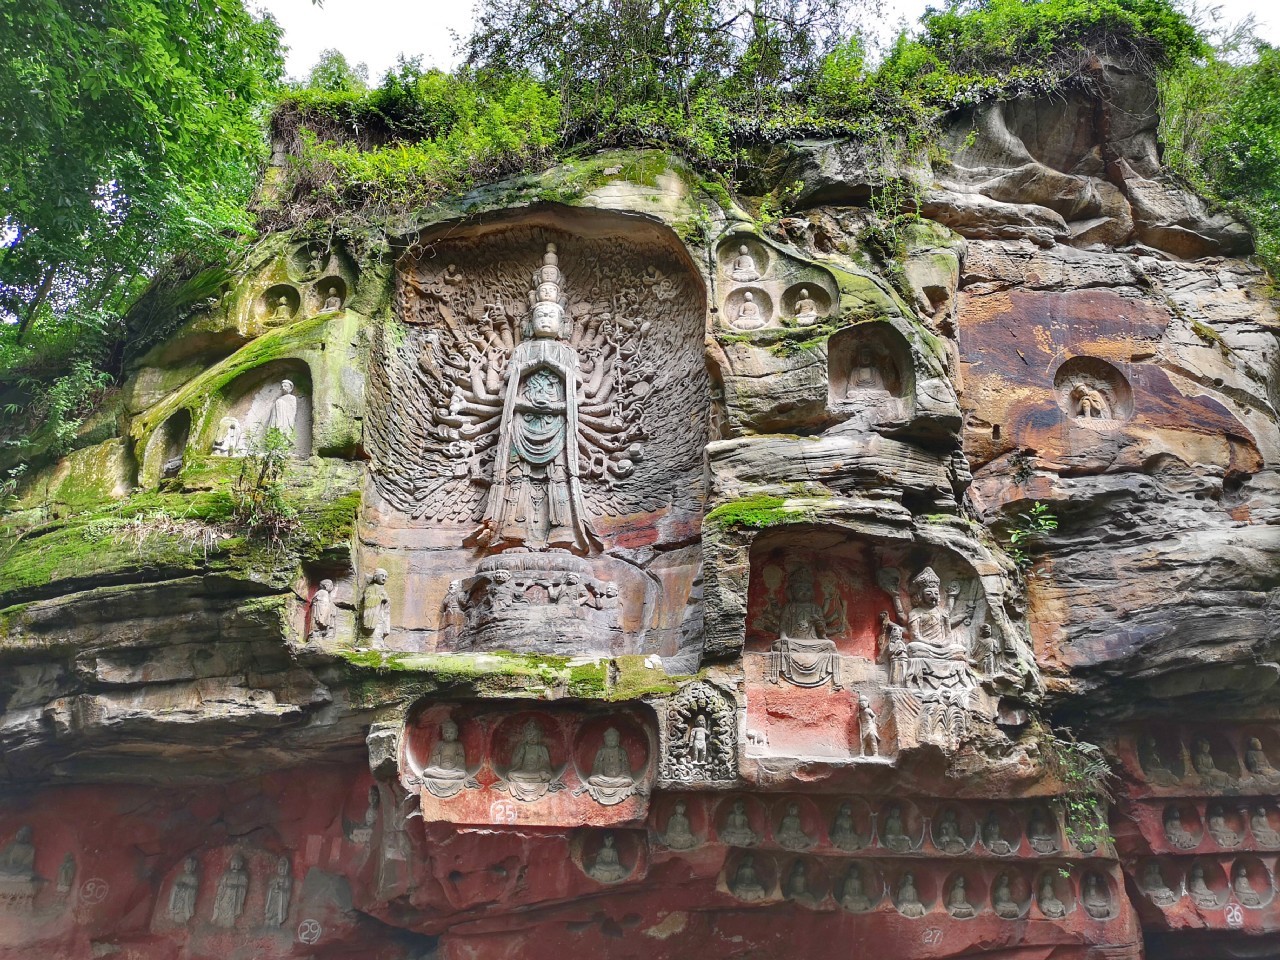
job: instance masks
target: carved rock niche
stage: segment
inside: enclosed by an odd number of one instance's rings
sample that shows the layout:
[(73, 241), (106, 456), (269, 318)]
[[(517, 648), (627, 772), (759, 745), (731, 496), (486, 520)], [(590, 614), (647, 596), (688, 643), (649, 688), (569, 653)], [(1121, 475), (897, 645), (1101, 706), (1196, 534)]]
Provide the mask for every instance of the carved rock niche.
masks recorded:
[(407, 573), (393, 600), (395, 642), (400, 649), (430, 651), (509, 650), (522, 653), (677, 654), (683, 636), (698, 636), (699, 605), (691, 600), (701, 561), (699, 541), (704, 498), (702, 459), (710, 399), (703, 353), (706, 296), (700, 277), (677, 238), (664, 227), (613, 214), (541, 212), (421, 237), (397, 265), (397, 313), (375, 339), (365, 437), (375, 469), (361, 524), (362, 549), (371, 557), (398, 555)]
[(862, 323), (830, 337), (828, 348), (828, 405), (832, 412), (843, 417), (874, 423), (907, 420), (913, 415), (915, 385), (909, 345), (899, 332), (885, 322)]
[(929, 742), (950, 750), (996, 712), (996, 699), (981, 683), (1007, 666), (1009, 623), (991, 609), (974, 571), (956, 557), (878, 546), (834, 529), (792, 528), (758, 536), (751, 549), (744, 659), (747, 688), (747, 726), (761, 735), (747, 738), (748, 757), (780, 756), (837, 762), (890, 762), (898, 751)]
[(192, 420), (190, 411), (184, 408), (171, 415), (153, 432), (145, 447), (139, 481), (144, 488), (153, 487), (162, 480), (177, 475), (182, 466), (189, 437)]
[[(339, 275), (327, 275), (319, 279), (312, 284), (308, 292), (308, 308), (311, 313), (334, 312), (342, 309), (346, 302), (348, 293), (346, 281)], [(335, 307), (332, 303), (333, 299), (338, 303)]]
[(423, 819), (464, 824), (590, 825), (603, 826), (639, 822), (647, 816), (649, 795), (656, 773), (656, 741), (652, 719), (630, 709), (595, 712), (561, 709), (526, 710), (496, 709), (476, 703), (447, 703), (426, 701), (411, 710), (401, 741), (399, 764), (402, 786), (419, 795)]
[(837, 300), (837, 286), (828, 271), (775, 249), (751, 234), (732, 234), (721, 241), (716, 250), (718, 288), (720, 292), (720, 321), (723, 327), (734, 332), (749, 332), (771, 328), (814, 326), (828, 319)]
[(258, 314), (264, 323), (268, 324), (288, 322), (296, 317), (301, 305), (301, 298), (298, 290), (290, 284), (276, 284), (269, 287), (258, 300)]
[(1123, 373), (1105, 360), (1087, 356), (1077, 356), (1069, 359), (1059, 366), (1054, 376), (1055, 395), (1059, 406), (1072, 424), (1092, 429), (1109, 429), (1132, 418), (1134, 410), (1132, 389)]
[[(312, 444), (312, 381), (309, 366), (301, 360), (285, 359), (265, 364), (241, 375), (224, 389), (217, 404), (212, 406), (201, 436), (203, 448), (218, 455), (243, 456), (270, 426), (276, 426), (294, 434), (294, 455), (302, 459), (310, 456)], [(281, 399), (286, 395), (285, 381), (291, 385), (289, 392), (296, 399), (295, 405)], [(288, 425), (292, 415), (292, 430)]]

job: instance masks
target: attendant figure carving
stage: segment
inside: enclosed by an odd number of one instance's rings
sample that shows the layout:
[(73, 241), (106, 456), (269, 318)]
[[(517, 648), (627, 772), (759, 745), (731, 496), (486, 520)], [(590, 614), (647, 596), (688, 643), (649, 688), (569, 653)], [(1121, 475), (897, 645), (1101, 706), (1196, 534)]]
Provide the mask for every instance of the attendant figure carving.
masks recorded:
[(621, 863), (613, 834), (609, 833), (603, 837), (602, 844), (597, 853), (594, 862), (587, 872), (590, 877), (602, 883), (616, 883), (626, 878), (630, 871)]
[(984, 623), (979, 630), (973, 646), (972, 660), (981, 674), (986, 677), (994, 677), (997, 673), (997, 642), (989, 623)]
[(872, 903), (866, 892), (862, 871), (857, 865), (851, 865), (845, 879), (841, 901), (841, 905), (848, 911), (858, 913), (869, 911), (872, 907)]
[(1275, 849), (1280, 848), (1280, 833), (1272, 827), (1268, 817), (1266, 808), (1262, 805), (1256, 805), (1250, 818), (1250, 828), (1256, 843), (1266, 849)]
[(730, 886), (731, 892), (740, 899), (748, 902), (761, 900), (765, 898), (766, 892), (760, 881), (755, 868), (752, 854), (745, 854), (742, 859), (735, 873)]
[(330, 579), (323, 579), (310, 604), (310, 630), (308, 636), (308, 641), (321, 641), (331, 639), (334, 633), (336, 618), (336, 611), (333, 598), (334, 582)]
[(880, 739), (878, 728), (878, 718), (867, 696), (859, 694), (858, 703), (858, 716), (860, 736), (861, 755), (873, 757), (878, 756)]
[(1262, 906), (1262, 899), (1252, 886), (1246, 864), (1237, 864), (1234, 869), (1233, 890), (1236, 897), (1243, 906), (1256, 908)]
[(698, 846), (698, 840), (692, 831), (690, 822), (687, 815), (687, 806), (684, 800), (677, 800), (673, 807), (673, 811), (668, 819), (663, 839), (664, 843), (668, 848), (678, 850), (687, 850)]
[(553, 784), (555, 777), (548, 747), (542, 742), (542, 731), (537, 722), (531, 720), (525, 726), (522, 740), (513, 751), (509, 767), (505, 775), (506, 787), (517, 800), (532, 801), (541, 797), (550, 789), (559, 789), (559, 784)]
[(760, 273), (747, 245), (743, 244), (739, 248), (738, 254), (731, 263), (730, 274), (732, 279), (739, 282), (747, 282), (759, 279)]
[(975, 910), (972, 904), (967, 900), (966, 883), (964, 876), (958, 876), (955, 880), (948, 898), (947, 908), (951, 916), (960, 919), (972, 918), (975, 914)]
[(1166, 810), (1164, 818), (1164, 827), (1167, 840), (1175, 847), (1186, 850), (1194, 849), (1200, 840), (1183, 825), (1180, 809), (1176, 806), (1171, 806)]
[(790, 850), (801, 850), (806, 849), (812, 845), (812, 839), (803, 829), (798, 804), (790, 803), (780, 823), (776, 838), (779, 845)]
[(74, 883), (77, 865), (74, 853), (67, 852), (57, 874), (56, 889), (59, 894), (65, 895), (69, 893)]
[(249, 880), (243, 857), (238, 854), (233, 854), (224, 873), (218, 882), (211, 919), (214, 926), (233, 927), (243, 911)]
[(1041, 880), (1037, 901), (1041, 912), (1048, 919), (1063, 919), (1066, 915), (1066, 908), (1064, 903), (1057, 897), (1054, 889), (1053, 880), (1051, 874), (1044, 874)]
[(854, 851), (862, 848), (863, 842), (855, 827), (851, 802), (845, 801), (841, 805), (836, 814), (829, 834), (831, 841), (837, 848), (847, 851)]
[(220, 421), (219, 434), (211, 449), (211, 455), (225, 457), (242, 456), (244, 452), (244, 439), (242, 427), (240, 421), (233, 417), (225, 417)]
[(279, 927), (285, 923), (288, 917), (292, 888), (292, 878), (290, 862), (288, 856), (282, 856), (277, 860), (275, 876), (269, 882), (264, 912), (265, 925)]
[(604, 732), (603, 743), (596, 753), (590, 774), (585, 784), (585, 790), (598, 802), (605, 805), (613, 805), (621, 802), (636, 792), (636, 784), (626, 749), (622, 746), (619, 731), (611, 727)]
[(1077, 417), (1083, 419), (1111, 419), (1111, 406), (1104, 393), (1092, 385), (1085, 383), (1078, 383), (1072, 388), (1071, 395), (1072, 403)]
[(1021, 909), (1018, 903), (1013, 899), (1010, 879), (1007, 874), (1002, 873), (997, 878), (994, 885), (992, 895), (992, 904), (994, 912), (1003, 919), (1017, 919), (1021, 913)]
[(1206, 882), (1204, 869), (1201, 864), (1197, 863), (1192, 865), (1188, 881), (1188, 893), (1195, 904), (1201, 908), (1216, 909), (1219, 904), (1218, 894), (1211, 889)]
[(366, 645), (376, 649), (387, 639), (391, 628), (391, 602), (386, 586), (388, 575), (386, 569), (378, 568), (370, 579), (364, 591), (362, 602), (362, 630)]
[(1159, 863), (1150, 860), (1145, 866), (1143, 871), (1141, 885), (1151, 902), (1159, 906), (1172, 906), (1177, 900), (1177, 895), (1168, 885), (1164, 878)]
[(291, 380), (286, 379), (281, 381), (281, 395), (274, 400), (266, 422), (266, 429), (277, 429), (287, 435), (291, 436), (295, 433), (297, 414), (298, 400), (294, 393), (295, 386)]
[(184, 858), (182, 872), (176, 877), (170, 892), (168, 912), (170, 919), (178, 923), (186, 923), (194, 918), (199, 888), (198, 861), (193, 857)]
[(900, 913), (909, 918), (919, 918), (924, 916), (926, 910), (919, 898), (913, 874), (907, 871), (903, 876), (898, 889), (896, 904)]
[(816, 687), (830, 681), (834, 689), (841, 689), (840, 657), (835, 644), (829, 637), (845, 629), (845, 622), (833, 597), (825, 597), (823, 603), (817, 602), (812, 573), (807, 568), (797, 567), (789, 572), (786, 588), (787, 598), (777, 613), (768, 609), (762, 617), (762, 626), (779, 631), (779, 639), (774, 643), (769, 658), (768, 677), (773, 683), (782, 679), (801, 687)]
[(737, 797), (733, 802), (722, 829), (719, 838), (725, 844), (735, 846), (752, 846), (759, 842), (759, 837), (751, 827), (746, 810), (745, 801)]

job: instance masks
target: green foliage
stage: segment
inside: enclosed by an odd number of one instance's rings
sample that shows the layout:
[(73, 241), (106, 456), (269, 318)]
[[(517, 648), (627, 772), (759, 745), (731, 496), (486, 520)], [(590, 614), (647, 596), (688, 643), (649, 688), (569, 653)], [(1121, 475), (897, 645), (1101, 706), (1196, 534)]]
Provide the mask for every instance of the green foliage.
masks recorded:
[(1247, 34), (1225, 37), (1214, 55), (1162, 74), (1160, 85), (1162, 112), (1161, 136), (1166, 145), (1165, 162), (1205, 195), (1224, 204), (1254, 227), (1259, 255), (1274, 276), (1280, 276), (1280, 49), (1255, 44)]
[(153, 270), (180, 249), (223, 247), (226, 233), (249, 227), (244, 207), (258, 173), (253, 160), (262, 154), (261, 108), (280, 74), (279, 28), (270, 18), (256, 19), (236, 0), (9, 0), (0, 9), (0, 180), (4, 187), (0, 256), (0, 313), (24, 327), (103, 307), (121, 316)]
[(1036, 500), (1029, 511), (1020, 512), (1009, 529), (1006, 544), (1006, 552), (1021, 571), (1026, 572), (1030, 567), (1033, 559), (1030, 553), (1033, 544), (1058, 528), (1058, 520), (1046, 504)]
[(1063, 784), (1063, 803), (1065, 810), (1065, 831), (1074, 846), (1086, 853), (1111, 842), (1106, 806), (1113, 800), (1109, 787), (1110, 768), (1102, 751), (1097, 745), (1077, 739), (1070, 730), (1062, 729), (1055, 735), (1050, 735), (1041, 741), (1042, 755), (1049, 770)]
[(267, 429), (262, 437), (251, 444), (248, 454), (242, 461), (241, 469), (232, 490), (233, 517), (234, 523), (253, 536), (262, 537), (271, 547), (280, 547), (286, 537), (299, 526), (299, 512), (287, 501), (284, 479), (286, 467), (293, 455), (294, 440), (292, 435), (275, 427)]
[(7, 463), (30, 458), (38, 451), (43, 456), (56, 458), (70, 451), (86, 416), (111, 383), (110, 376), (96, 367), (96, 357), (82, 356), (72, 362), (68, 373), (50, 380), (34, 376), (22, 376), (0, 410), (4, 415), (0, 433), (0, 462)]
[(332, 93), (354, 92), (366, 90), (368, 86), (368, 66), (362, 63), (351, 65), (340, 51), (332, 47), (322, 51), (316, 63), (310, 71), (305, 87), (310, 89)]

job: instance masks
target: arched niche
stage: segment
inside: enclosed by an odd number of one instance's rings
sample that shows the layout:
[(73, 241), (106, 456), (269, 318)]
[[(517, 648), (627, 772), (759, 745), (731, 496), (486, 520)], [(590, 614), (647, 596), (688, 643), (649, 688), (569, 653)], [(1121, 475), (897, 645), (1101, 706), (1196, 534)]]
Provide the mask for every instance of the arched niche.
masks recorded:
[(348, 295), (347, 283), (342, 277), (335, 274), (330, 274), (319, 279), (312, 284), (308, 294), (308, 310), (313, 313), (336, 312), (342, 310), (347, 301)]
[(1113, 427), (1132, 418), (1134, 407), (1132, 388), (1124, 374), (1112, 364), (1099, 358), (1087, 356), (1076, 356), (1067, 360), (1059, 366), (1054, 376), (1055, 395), (1059, 406), (1075, 425), (1097, 429)]
[(162, 480), (176, 476), (181, 470), (191, 430), (192, 418), (189, 409), (183, 408), (171, 415), (153, 432), (146, 445), (139, 480), (143, 488), (152, 488)]
[[(283, 382), (290, 381), (296, 401), (293, 430), (295, 456), (302, 458), (310, 456), (312, 445), (312, 380), (309, 366), (304, 361), (288, 358), (270, 362), (246, 372), (225, 386), (208, 412), (200, 437), (202, 451), (226, 455), (241, 455), (251, 449), (252, 444), (260, 440), (273, 421), (273, 411), (277, 411), (277, 402), (285, 392)], [(237, 449), (220, 449), (232, 420), (237, 426), (241, 441)]]
[(279, 283), (268, 287), (258, 299), (257, 312), (262, 321), (269, 325), (285, 323), (297, 317), (301, 304), (301, 297), (297, 288), (290, 284)]
[(910, 347), (903, 336), (888, 323), (874, 322), (857, 325), (832, 335), (828, 345), (829, 407), (833, 412), (850, 416), (865, 412), (878, 422), (911, 417), (914, 407), (914, 377)]
[(773, 256), (769, 248), (757, 238), (749, 234), (733, 234), (721, 241), (717, 248), (717, 259), (724, 281), (731, 284), (756, 282), (769, 275)]

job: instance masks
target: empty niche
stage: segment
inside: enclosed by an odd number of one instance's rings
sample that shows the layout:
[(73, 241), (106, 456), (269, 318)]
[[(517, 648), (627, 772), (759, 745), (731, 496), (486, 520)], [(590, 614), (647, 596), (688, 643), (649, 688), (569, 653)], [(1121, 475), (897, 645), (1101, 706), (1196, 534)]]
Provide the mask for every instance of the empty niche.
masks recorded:
[(717, 250), (717, 257), (721, 273), (730, 284), (756, 282), (767, 275), (772, 258), (768, 248), (756, 238), (750, 235), (738, 234), (723, 240)]
[(291, 320), (297, 315), (301, 303), (299, 291), (290, 284), (275, 284), (267, 289), (260, 298), (258, 306), (259, 315), (266, 323), (281, 323)]
[(330, 275), (321, 278), (314, 283), (309, 294), (312, 312), (321, 313), (336, 312), (342, 310), (347, 300), (347, 284), (340, 276)]
[(309, 368), (304, 361), (290, 359), (271, 362), (244, 374), (226, 387), (205, 438), (211, 452), (217, 455), (238, 456), (251, 451), (254, 444), (260, 442), (269, 428), (276, 427), (294, 436), (294, 455), (302, 459), (310, 456), (312, 444), (312, 382)]
[(153, 486), (162, 480), (176, 476), (181, 470), (190, 432), (192, 420), (190, 411), (184, 408), (171, 415), (157, 428), (148, 441), (144, 453), (140, 480), (144, 487)]
[(1079, 356), (1069, 359), (1059, 366), (1054, 376), (1054, 387), (1057, 403), (1070, 420), (1078, 425), (1096, 428), (1105, 428), (1130, 419), (1133, 415), (1133, 400), (1132, 389), (1122, 372), (1107, 361), (1087, 356)]
[(829, 406), (832, 410), (852, 413), (861, 410), (874, 410), (879, 420), (908, 417), (911, 413), (914, 384), (909, 346), (903, 337), (890, 325), (883, 323), (861, 324), (833, 335), (829, 340), (828, 355)]

